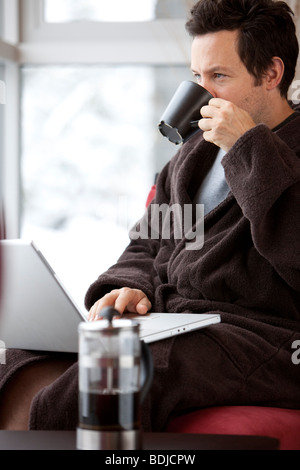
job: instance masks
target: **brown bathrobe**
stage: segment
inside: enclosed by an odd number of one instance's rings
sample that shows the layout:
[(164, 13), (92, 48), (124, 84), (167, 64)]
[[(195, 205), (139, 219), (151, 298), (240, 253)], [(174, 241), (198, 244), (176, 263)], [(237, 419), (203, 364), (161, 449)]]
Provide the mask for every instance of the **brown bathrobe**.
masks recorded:
[[(170, 236), (166, 237), (162, 226), (157, 238), (146, 237), (132, 240), (118, 262), (92, 284), (86, 295), (87, 308), (112, 288), (127, 286), (143, 290), (152, 303), (153, 311), (168, 312), (217, 312), (221, 314), (222, 323), (199, 331), (155, 343), (151, 347), (155, 368), (152, 388), (143, 406), (143, 424), (145, 430), (162, 431), (173, 415), (197, 408), (219, 405), (244, 404), (300, 408), (300, 366), (292, 361), (293, 343), (300, 338), (300, 115), (296, 114), (272, 132), (264, 125), (259, 125), (244, 134), (224, 157), (222, 161), (230, 191), (229, 196), (206, 216), (204, 222), (204, 245), (197, 249), (187, 249), (186, 239), (177, 239), (174, 218)], [(199, 132), (182, 147), (158, 177), (156, 197), (143, 219), (147, 219), (154, 205), (191, 205), (199, 185), (212, 164), (218, 149), (212, 144), (205, 142)], [(74, 429), (77, 424), (77, 362), (63, 376), (36, 396), (32, 404), (30, 429)], [(11, 351), (11, 356), (17, 365), (9, 367), (0, 380), (0, 388), (18, 366), (17, 353), (26, 361), (36, 360), (36, 354), (26, 352), (18, 353)]]

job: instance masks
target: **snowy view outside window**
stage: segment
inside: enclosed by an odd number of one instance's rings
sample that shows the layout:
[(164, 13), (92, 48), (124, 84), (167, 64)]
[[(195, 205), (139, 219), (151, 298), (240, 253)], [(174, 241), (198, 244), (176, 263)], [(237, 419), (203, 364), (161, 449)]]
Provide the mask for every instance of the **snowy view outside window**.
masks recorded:
[(195, 2), (194, 0), (117, 0), (110, 1), (103, 0), (44, 0), (44, 17), (45, 21), (50, 23), (75, 21), (80, 20), (107, 21), (120, 21), (124, 22), (137, 21), (150, 21), (159, 18), (185, 18), (186, 14)]
[(146, 199), (155, 175), (174, 154), (178, 149), (158, 133), (157, 124), (164, 108), (180, 82), (191, 77), (188, 67), (116, 66), (100, 66), (27, 66), (22, 68), (21, 130), (22, 221), (21, 237), (35, 241), (75, 300), (81, 306), (87, 288), (100, 274), (116, 261), (129, 242), (128, 231), (144, 212)]
[[(82, 306), (85, 293), (90, 284), (104, 271), (116, 261), (129, 242), (128, 231), (143, 214), (148, 193), (153, 183), (155, 175), (179, 149), (162, 137), (157, 128), (158, 121), (169, 100), (180, 82), (191, 78), (188, 63), (184, 66), (148, 66), (142, 65), (75, 65), (23, 66), (21, 70), (21, 178), (22, 184), (21, 205), (21, 237), (35, 241), (77, 303)], [(185, 18), (195, 0), (79, 0), (44, 0), (44, 22), (49, 23), (62, 23), (82, 21), (142, 22), (165, 18)]]
[(146, 21), (154, 19), (156, 0), (116, 0), (108, 2), (106, 0), (45, 0), (45, 18), (46, 22), (64, 22), (77, 20), (112, 21)]

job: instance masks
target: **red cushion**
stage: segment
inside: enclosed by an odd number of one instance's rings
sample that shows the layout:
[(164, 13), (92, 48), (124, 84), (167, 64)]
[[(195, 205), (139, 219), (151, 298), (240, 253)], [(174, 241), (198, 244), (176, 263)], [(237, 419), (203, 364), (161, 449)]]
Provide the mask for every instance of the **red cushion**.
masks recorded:
[(225, 406), (204, 409), (189, 413), (176, 418), (169, 424), (167, 432), (175, 432), (209, 434), (252, 435), (273, 437), (280, 440), (280, 450), (300, 450), (300, 410), (295, 410), (274, 408), (253, 406)]
[(148, 208), (148, 207), (154, 198), (156, 193), (156, 185), (154, 184), (151, 189), (148, 195), (146, 202), (146, 208)]

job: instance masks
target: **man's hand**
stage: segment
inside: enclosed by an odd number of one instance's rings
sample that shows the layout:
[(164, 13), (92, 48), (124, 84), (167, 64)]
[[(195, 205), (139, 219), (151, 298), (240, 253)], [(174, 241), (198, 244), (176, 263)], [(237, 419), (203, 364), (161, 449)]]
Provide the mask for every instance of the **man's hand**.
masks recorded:
[(212, 98), (207, 106), (202, 107), (201, 114), (203, 118), (199, 122), (199, 127), (204, 131), (203, 138), (207, 141), (215, 144), (227, 152), (244, 133), (256, 125), (251, 117), (247, 112), (228, 101), (218, 98)]
[(121, 315), (125, 312), (136, 313), (142, 315), (146, 314), (151, 308), (151, 303), (145, 294), (141, 290), (128, 288), (123, 288), (114, 290), (107, 294), (96, 302), (91, 308), (88, 315), (88, 320), (93, 321), (98, 320), (100, 315), (101, 310), (105, 307), (112, 307), (116, 309)]

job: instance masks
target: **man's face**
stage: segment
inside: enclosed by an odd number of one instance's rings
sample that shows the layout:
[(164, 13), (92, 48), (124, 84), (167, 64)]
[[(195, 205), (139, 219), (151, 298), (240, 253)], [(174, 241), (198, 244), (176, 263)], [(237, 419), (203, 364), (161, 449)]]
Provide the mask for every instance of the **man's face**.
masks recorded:
[(250, 114), (255, 123), (263, 122), (263, 116), (266, 104), (267, 94), (264, 85), (264, 79), (260, 86), (255, 85), (255, 78), (248, 71), (238, 55), (237, 47), (238, 31), (221, 31), (214, 33), (210, 33), (196, 37), (193, 41), (192, 48), (192, 54), (191, 69), (199, 85), (203, 86), (215, 97), (230, 101)]

